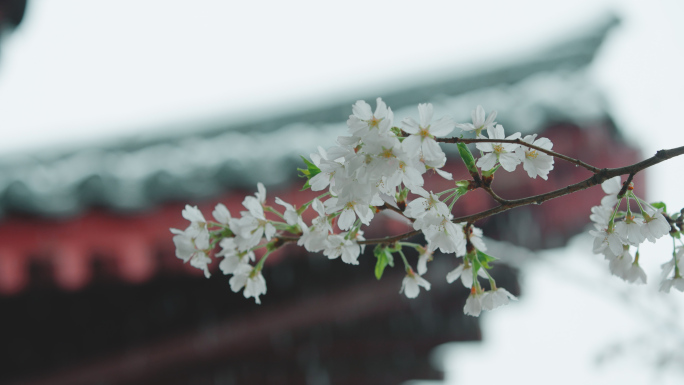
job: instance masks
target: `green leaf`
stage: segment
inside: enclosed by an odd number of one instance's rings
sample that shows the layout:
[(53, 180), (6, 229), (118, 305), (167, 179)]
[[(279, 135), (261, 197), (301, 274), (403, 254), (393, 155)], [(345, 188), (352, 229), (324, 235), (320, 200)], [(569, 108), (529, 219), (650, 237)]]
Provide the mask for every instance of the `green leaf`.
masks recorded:
[(396, 252), (397, 252), (402, 249), (402, 246), (400, 244), (396, 243), (395, 243), (391, 246), (393, 247), (388, 247), (388, 250), (393, 253)]
[(497, 164), (495, 167), (489, 170), (481, 172), (483, 177), (488, 177), (492, 175), (499, 169), (500, 165), (501, 164)]
[(477, 257), (476, 259), (481, 265), (487, 269), (491, 269), (491, 266), (488, 264), (498, 259), (489, 255), (479, 250), (477, 250)]
[(482, 265), (476, 256), (472, 261), (472, 268), (473, 282), (475, 282), (477, 281), (477, 277), (479, 270), (482, 266)]
[(303, 187), (300, 191), (303, 191), (310, 188), (309, 180), (313, 177), (320, 173), (321, 171), (316, 165), (308, 160), (302, 156), (300, 156), (308, 168), (304, 169), (300, 168), (296, 169), (300, 172), (300, 177), (307, 178), (307, 181)]
[(303, 160), (307, 167), (307, 169), (302, 169), (298, 168), (298, 172), (300, 170), (303, 175), (300, 176), (310, 178), (315, 176), (316, 175), (322, 171), (313, 163), (302, 156), (300, 156), (302, 160)]
[(377, 259), (375, 270), (375, 275), (378, 280), (380, 280), (383, 274), (385, 267), (388, 265), (392, 267), (394, 266), (393, 257), (390, 251), (384, 246), (379, 245), (374, 249), (374, 253)]
[(460, 155), (470, 173), (478, 173), (478, 170), (475, 164), (475, 161), (473, 156), (466, 144), (462, 143), (457, 143), (457, 147)]
[(665, 203), (661, 202), (655, 202), (650, 204), (657, 209), (662, 209), (662, 211), (666, 213), (667, 212), (666, 205)]
[(304, 191), (309, 188), (310, 188), (309, 180), (308, 179), (303, 187), (300, 191)]

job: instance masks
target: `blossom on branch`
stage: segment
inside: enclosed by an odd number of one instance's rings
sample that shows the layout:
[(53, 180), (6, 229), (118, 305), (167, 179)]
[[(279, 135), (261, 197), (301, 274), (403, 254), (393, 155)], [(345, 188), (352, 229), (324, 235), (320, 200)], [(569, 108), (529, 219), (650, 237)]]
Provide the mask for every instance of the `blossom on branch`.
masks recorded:
[(439, 167), (443, 166), (446, 160), (446, 156), (438, 144), (434, 139), (436, 137), (444, 137), (453, 131), (455, 124), (450, 117), (444, 117), (431, 124), (433, 109), (432, 104), (418, 104), (420, 119), (420, 123), (409, 117), (402, 121), (402, 129), (411, 135), (407, 138), (401, 144), (408, 153), (421, 153), (424, 161), (427, 166), (434, 167)]
[[(520, 145), (515, 151), (522, 162), (524, 170), (528, 173), (529, 177), (536, 179), (539, 175), (543, 180), (548, 180), (548, 173), (553, 169), (554, 159), (552, 156), (535, 149)], [(550, 151), (553, 145), (549, 139), (545, 138), (536, 139), (537, 134), (535, 134), (526, 136), (521, 140), (525, 142)]]
[(211, 263), (211, 259), (207, 254), (210, 247), (210, 237), (206, 220), (203, 215), (196, 206), (188, 206), (187, 204), (181, 215), (192, 223), (183, 231), (172, 228), (169, 230), (174, 234), (173, 241), (176, 248), (176, 256), (185, 262), (189, 261), (192, 266), (202, 270), (207, 278), (211, 275), (208, 270), (208, 264)]
[(266, 282), (261, 272), (261, 270), (246, 263), (243, 263), (238, 266), (229, 282), (232, 291), (237, 293), (244, 288), (243, 294), (245, 298), (254, 297), (257, 304), (261, 304), (260, 295), (266, 294), (267, 289), (266, 286)]
[(393, 118), (393, 113), (386, 105), (381, 98), (377, 98), (376, 103), (376, 109), (374, 114), (369, 104), (362, 100), (357, 101), (352, 107), (353, 115), (350, 116), (347, 123), (353, 135), (363, 138), (370, 135), (375, 132), (380, 135), (387, 133), (392, 126)]
[[(681, 243), (683, 211), (668, 213), (663, 202), (647, 203), (636, 196), (631, 181), (636, 173), (665, 159), (684, 154), (684, 148), (660, 151), (648, 161), (617, 169), (601, 169), (550, 151), (553, 145), (549, 139), (517, 133), (506, 137), (502, 126), (495, 123), (496, 111), (487, 116), (481, 105), (472, 111), (472, 123), (455, 124), (449, 116), (433, 121), (433, 105), (418, 104), (419, 122), (409, 117), (402, 121), (402, 129), (393, 126), (394, 114), (381, 98), (377, 98), (375, 112), (366, 101), (357, 100), (347, 121), (348, 132), (337, 137), (336, 144), (326, 150), (321, 147), (306, 160), (306, 169), (298, 169), (307, 181), (303, 187), (326, 192), (298, 207), (275, 197), (276, 206), (266, 205), (267, 189), (259, 182), (255, 195), (245, 197), (240, 217), (233, 217), (225, 205), (218, 203), (212, 213), (215, 222), (208, 222), (197, 207), (186, 205), (181, 215), (191, 223), (185, 230), (171, 229), (177, 257), (199, 269), (208, 277), (213, 253), (222, 258), (218, 269), (230, 276), (229, 283), (234, 293), (243, 290), (244, 297), (254, 297), (257, 304), (267, 288), (262, 269), (269, 254), (287, 243), (296, 243), (310, 252), (321, 252), (330, 259), (341, 258), (344, 263), (358, 266), (366, 244), (375, 244), (375, 275), (379, 280), (387, 266), (393, 267), (398, 254), (407, 270), (400, 291), (409, 298), (418, 297), (421, 287), (430, 291), (431, 284), (422, 277), (437, 250), (463, 259), (463, 263), (445, 275), (449, 284), (459, 279), (471, 291), (464, 307), (464, 314), (477, 316), (484, 310), (493, 310), (516, 299), (509, 291), (498, 287), (489, 271), (497, 259), (486, 254), (482, 230), (473, 226), (477, 221), (518, 206), (541, 202), (595, 185), (600, 179), (606, 196), (591, 211), (593, 251), (605, 255), (611, 273), (630, 283), (647, 283), (647, 277), (640, 265), (639, 245), (646, 240), (652, 242), (668, 234)], [(501, 198), (492, 190), (491, 181), (499, 166), (510, 173), (521, 163), (529, 177), (546, 179), (554, 166), (554, 156), (590, 170), (594, 175), (583, 182), (532, 197), (510, 200)], [(447, 162), (441, 143), (455, 143), (472, 179), (459, 181), (435, 193), (424, 188), (425, 177), (435, 173), (450, 181), (453, 175), (441, 169)], [(385, 209), (411, 223), (413, 231), (367, 240), (363, 237), (366, 226)], [(455, 219), (452, 210), (458, 199), (470, 191), (483, 188), (498, 202), (500, 206)], [(663, 265), (660, 289), (669, 292), (671, 288), (683, 291), (684, 246), (677, 246), (671, 261)], [(418, 251), (417, 273), (413, 271), (403, 251), (406, 246)], [(455, 127), (474, 133), (475, 138), (446, 138)], [(475, 143), (482, 156), (476, 161), (466, 143)], [(426, 239), (424, 244), (403, 241), (420, 233)], [(318, 215), (308, 224), (303, 220), (309, 207)], [(267, 251), (255, 265), (255, 250), (263, 248)], [(620, 175), (628, 175), (630, 184), (624, 188)], [(490, 291), (482, 289), (483, 281), (476, 277), (486, 278)], [(621, 212), (619, 203), (624, 196), (627, 209)], [(333, 223), (343, 232), (334, 233)], [(625, 190), (619, 201), (617, 194)], [(607, 175), (619, 175), (606, 180)], [(486, 129), (488, 137), (481, 135)]]
[(217, 204), (212, 214), (215, 219), (220, 223), (226, 225), (230, 224), (229, 223), (232, 218), (230, 213), (226, 206), (221, 203), (220, 203), (218, 204)]
[(405, 294), (407, 298), (416, 298), (419, 294), (421, 285), (425, 290), (429, 291), (432, 285), (426, 280), (409, 268), (407, 271), (407, 274), (402, 281), (400, 292)]
[(459, 128), (463, 131), (474, 131), (477, 138), (481, 136), (481, 131), (486, 130), (493, 127), (497, 123), (493, 120), (497, 117), (497, 111), (492, 111), (489, 116), (485, 117), (485, 112), (484, 108), (479, 104), (471, 113), (472, 123), (456, 124), (455, 127)]
[(341, 256), (344, 263), (355, 265), (359, 265), (358, 258), (361, 252), (360, 247), (356, 242), (344, 237), (348, 234), (346, 233), (341, 234), (329, 235), (326, 240), (325, 244), (325, 248), (323, 252), (329, 259), (335, 259)]
[[(515, 152), (519, 145), (514, 143), (497, 143), (481, 142), (476, 144), (476, 148), (487, 154), (478, 159), (476, 164), (483, 170), (490, 170), (494, 168), (497, 162), (507, 171), (511, 172), (515, 170), (516, 166), (522, 161)], [(516, 133), (505, 138), (504, 129), (502, 125), (497, 125), (487, 129), (488, 139), (504, 139), (509, 140), (520, 139), (521, 133)]]
[(496, 289), (486, 292), (482, 295), (481, 302), (482, 309), (490, 311), (502, 306), (508, 305), (511, 300), (518, 300), (515, 296), (503, 288), (496, 288)]
[[(461, 264), (455, 269), (450, 272), (446, 275), (446, 279), (448, 283), (452, 283), (456, 280), (460, 278), (464, 287), (469, 288), (473, 287), (473, 274), (472, 265), (468, 265), (466, 268), (466, 264)], [(485, 272), (481, 268), (476, 275), (486, 279), (488, 278)]]

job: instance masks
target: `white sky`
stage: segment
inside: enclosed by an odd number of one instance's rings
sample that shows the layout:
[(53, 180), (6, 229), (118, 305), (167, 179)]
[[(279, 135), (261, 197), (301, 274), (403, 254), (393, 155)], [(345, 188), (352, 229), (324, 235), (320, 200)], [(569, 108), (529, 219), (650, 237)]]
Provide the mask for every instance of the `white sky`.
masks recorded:
[(31, 0), (24, 24), (4, 42), (0, 70), (0, 130), (8, 133), (0, 144), (2, 152), (99, 141), (103, 138), (127, 136), (168, 123), (218, 116), (245, 118), (309, 106), (345, 95), (352, 101), (374, 86), (421, 82), (427, 72), (438, 75), (440, 71), (497, 65), (577, 29), (604, 13), (598, 11), (608, 7), (588, 0), (564, 4), (537, 0), (464, 2), (438, 2), (345, 1), (334, 7), (318, 1), (258, 2), (195, 1), (192, 7), (181, 1), (145, 1)]
[[(684, 102), (684, 29), (681, 25), (684, 1), (642, 1), (579, 0), (564, 2), (538, 0), (386, 2), (344, 1), (335, 6), (319, 1), (255, 2), (203, 1), (147, 1), (31, 0), (24, 24), (3, 42), (0, 66), (0, 155), (39, 151), (45, 148), (86, 144), (135, 135), (170, 124), (216, 118), (246, 119), (338, 100), (341, 94), (351, 101), (377, 86), (390, 87), (425, 79), (417, 76), (427, 71), (438, 77), (442, 72), (496, 65), (561, 38), (614, 8), (623, 18), (623, 23), (609, 38), (592, 68), (592, 75), (604, 87), (618, 125), (632, 143), (639, 143), (648, 157), (659, 149), (684, 145), (679, 113)], [(649, 170), (649, 199), (664, 200), (672, 207), (684, 207), (684, 159), (676, 159)], [(519, 328), (530, 322), (561, 323), (567, 313), (552, 314), (573, 305), (554, 302), (555, 297), (526, 293), (525, 303), (537, 306), (520, 315), (527, 305), (511, 306), (511, 321)], [(604, 383), (605, 377), (592, 377), (591, 370), (571, 358), (586, 355), (594, 334), (572, 331), (577, 338), (562, 337), (553, 353), (562, 367), (572, 366), (583, 375), (568, 383)], [(519, 339), (505, 339), (501, 331), (508, 315), (504, 309), (486, 321), (488, 343), (479, 347), (487, 357), (527, 341), (522, 334), (512, 334)], [(473, 383), (483, 378), (484, 363), (457, 359), (461, 383)], [(553, 286), (555, 280), (543, 281), (554, 270), (541, 267), (542, 275), (527, 274), (529, 289)], [(624, 312), (598, 302), (588, 308), (592, 316), (625, 317)], [(658, 266), (668, 253), (666, 245), (654, 251), (648, 266), (654, 283)], [(563, 374), (557, 373), (555, 378), (538, 374), (531, 383), (562, 383)], [(589, 329), (599, 321), (579, 314), (572, 318)], [(628, 375), (623, 383), (641, 383), (642, 377)], [(531, 353), (544, 360), (550, 357), (532, 343), (537, 350)], [(568, 292), (564, 298), (587, 299), (586, 295)], [(584, 258), (593, 258), (588, 246)], [(566, 286), (557, 286), (561, 296)], [(496, 337), (502, 344), (490, 345)]]

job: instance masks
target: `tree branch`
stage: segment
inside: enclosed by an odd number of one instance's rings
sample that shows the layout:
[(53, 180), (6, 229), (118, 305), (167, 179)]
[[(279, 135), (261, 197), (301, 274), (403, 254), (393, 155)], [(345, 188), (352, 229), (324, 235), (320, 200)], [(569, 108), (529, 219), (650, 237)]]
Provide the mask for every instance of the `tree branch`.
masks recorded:
[[(632, 165), (617, 168), (603, 169), (596, 168), (597, 171), (590, 177), (582, 181), (554, 191), (525, 198), (513, 200), (509, 200), (496, 207), (471, 215), (454, 218), (451, 222), (458, 223), (464, 222), (473, 223), (477, 221), (517, 207), (533, 204), (542, 204), (543, 202), (586, 189), (599, 184), (613, 177), (627, 174), (633, 175), (647, 168), (667, 160), (684, 154), (684, 146), (671, 149), (660, 150), (652, 157)], [(412, 237), (420, 233), (418, 229), (398, 235), (381, 238), (369, 239), (357, 243), (361, 244), (369, 244), (390, 243)]]
[(470, 139), (454, 137), (455, 138), (435, 138), (436, 142), (449, 143), (462, 143), (466, 144), (477, 143), (509, 143), (522, 145), (547, 154), (554, 157), (565, 160), (571, 163), (582, 167), (594, 173), (600, 172), (600, 169), (574, 158), (558, 153), (554, 151), (545, 149), (541, 147), (525, 142), (521, 139), (496, 139), (480, 138)]

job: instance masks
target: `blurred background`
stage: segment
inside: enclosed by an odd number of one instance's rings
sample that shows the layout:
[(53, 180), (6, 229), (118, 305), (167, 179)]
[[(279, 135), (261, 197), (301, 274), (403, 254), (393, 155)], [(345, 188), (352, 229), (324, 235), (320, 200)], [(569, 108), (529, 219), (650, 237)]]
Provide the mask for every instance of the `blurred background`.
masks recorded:
[[(620, 167), (684, 143), (677, 114), (684, 102), (684, 28), (680, 23), (684, 8), (680, 1), (602, 1), (545, 2), (540, 0), (460, 2), (349, 1), (331, 4), (309, 1), (246, 3), (211, 1), (168, 1), (0, 0), (0, 360), (0, 384), (474, 384), (478, 382), (676, 384), (684, 382), (683, 294), (658, 294), (659, 267), (672, 254), (668, 240), (641, 248), (641, 263), (650, 277), (647, 286), (631, 286), (610, 275), (602, 256), (592, 255), (588, 228), (590, 209), (604, 194), (598, 187), (529, 208), (517, 209), (481, 222), (491, 254), (502, 260), (493, 271), (499, 285), (521, 296), (518, 302), (475, 319), (462, 314), (468, 291), (443, 279), (459, 262), (447, 255), (432, 262), (427, 277), (434, 287), (411, 301), (398, 294), (404, 272), (397, 267), (378, 282), (373, 275), (373, 254), (367, 253), (357, 268), (288, 247), (264, 269), (269, 289), (261, 307), (233, 292), (214, 264), (210, 280), (175, 257), (170, 229), (188, 226), (180, 214), (186, 202), (200, 207), (207, 216), (218, 201), (237, 214), (244, 196), (254, 194), (258, 180), (266, 184), (269, 198), (301, 204), (313, 196), (298, 193), (303, 181), (295, 176), (300, 156), (335, 143), (356, 100), (382, 97), (395, 112), (396, 123), (408, 116), (417, 117), (417, 103), (433, 102), (436, 117), (448, 114), (459, 122), (470, 122), (470, 111), (481, 103), (509, 132), (538, 133), (553, 140), (555, 150), (599, 167)], [(684, 207), (683, 159), (675, 158), (636, 176), (637, 191), (650, 201), (665, 201), (671, 211)], [(494, 187), (509, 199), (552, 190), (588, 177), (585, 170), (557, 161), (548, 181), (530, 180), (522, 169), (497, 176)], [(495, 205), (487, 196), (474, 192), (461, 199), (455, 214), (473, 213)], [(379, 216), (372, 237), (405, 231), (406, 226)], [(446, 168), (462, 179), (467, 176), (450, 148), (452, 157)], [(435, 180), (434, 189), (449, 185)]]

